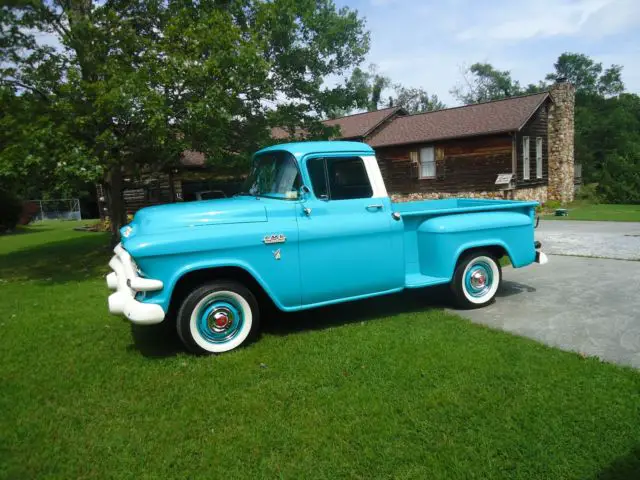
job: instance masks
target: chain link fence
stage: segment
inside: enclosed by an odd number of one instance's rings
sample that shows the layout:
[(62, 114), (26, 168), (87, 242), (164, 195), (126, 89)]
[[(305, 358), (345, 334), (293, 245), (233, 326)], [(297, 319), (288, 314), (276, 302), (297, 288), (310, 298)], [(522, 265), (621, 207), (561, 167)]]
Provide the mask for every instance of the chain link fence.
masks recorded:
[(70, 199), (36, 200), (29, 201), (30, 205), (30, 209), (33, 213), (32, 218), (33, 221), (53, 220), (82, 220), (80, 205), (80, 201), (76, 198)]

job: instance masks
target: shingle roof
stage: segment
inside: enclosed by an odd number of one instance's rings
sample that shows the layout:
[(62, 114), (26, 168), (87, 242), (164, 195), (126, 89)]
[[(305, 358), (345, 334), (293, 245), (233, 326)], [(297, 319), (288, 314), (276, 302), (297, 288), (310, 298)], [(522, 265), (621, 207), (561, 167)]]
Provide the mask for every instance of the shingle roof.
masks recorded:
[(362, 113), (324, 121), (322, 123), (328, 126), (339, 125), (341, 134), (339, 138), (351, 138), (364, 137), (388, 118), (402, 109), (398, 107), (392, 107), (375, 111)]
[[(400, 112), (404, 114), (404, 110), (399, 107), (392, 107), (370, 112), (366, 112), (323, 121), (323, 125), (332, 126), (338, 125), (340, 128), (340, 139), (351, 139), (364, 137), (395, 113)], [(274, 127), (271, 131), (272, 138), (277, 139), (288, 139), (289, 135), (287, 131), (280, 127)], [(296, 134), (303, 134), (304, 130), (298, 130)]]
[(366, 142), (373, 147), (379, 147), (412, 143), (419, 143), (452, 138), (517, 131), (521, 129), (547, 98), (550, 94), (542, 93), (465, 106), (418, 114), (398, 117)]

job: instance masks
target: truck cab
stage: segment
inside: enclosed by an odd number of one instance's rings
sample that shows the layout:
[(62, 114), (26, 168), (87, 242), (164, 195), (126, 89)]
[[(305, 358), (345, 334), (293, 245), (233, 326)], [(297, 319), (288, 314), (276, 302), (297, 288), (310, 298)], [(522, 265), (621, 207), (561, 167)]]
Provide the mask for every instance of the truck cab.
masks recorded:
[(231, 198), (150, 207), (138, 211), (132, 222), (121, 230), (121, 243), (115, 248), (106, 284), (116, 292), (109, 296), (109, 310), (143, 326), (175, 320), (178, 335), (189, 349), (197, 353), (220, 353), (242, 346), (257, 333), (262, 302), (267, 300), (283, 311), (294, 311), (436, 285), (449, 283), (454, 301), (464, 308), (482, 307), (492, 301), (502, 278), (500, 258), (507, 255), (515, 268), (547, 260), (533, 239), (535, 202), (459, 199), (391, 203), (373, 150), (364, 143), (333, 141), (282, 144), (266, 148), (253, 155), (252, 168), (243, 191)]

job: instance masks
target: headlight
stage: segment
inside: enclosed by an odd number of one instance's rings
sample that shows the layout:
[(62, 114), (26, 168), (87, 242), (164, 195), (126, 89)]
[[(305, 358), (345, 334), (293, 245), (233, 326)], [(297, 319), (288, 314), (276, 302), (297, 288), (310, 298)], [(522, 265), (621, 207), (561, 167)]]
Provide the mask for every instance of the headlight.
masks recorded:
[(131, 226), (125, 226), (122, 231), (122, 235), (126, 238), (131, 234), (132, 228)]

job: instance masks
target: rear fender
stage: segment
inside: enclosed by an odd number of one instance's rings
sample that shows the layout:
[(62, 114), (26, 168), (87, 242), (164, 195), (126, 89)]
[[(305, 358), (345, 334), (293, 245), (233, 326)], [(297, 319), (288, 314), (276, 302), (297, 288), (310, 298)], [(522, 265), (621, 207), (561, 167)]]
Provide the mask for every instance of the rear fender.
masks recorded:
[(515, 268), (531, 264), (535, 259), (533, 231), (533, 221), (528, 212), (516, 211), (502, 211), (467, 213), (433, 217), (426, 220), (418, 227), (418, 241), (420, 272), (425, 275), (443, 278), (451, 278), (456, 265), (461, 255), (472, 249), (498, 247), (506, 252)]

